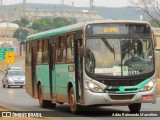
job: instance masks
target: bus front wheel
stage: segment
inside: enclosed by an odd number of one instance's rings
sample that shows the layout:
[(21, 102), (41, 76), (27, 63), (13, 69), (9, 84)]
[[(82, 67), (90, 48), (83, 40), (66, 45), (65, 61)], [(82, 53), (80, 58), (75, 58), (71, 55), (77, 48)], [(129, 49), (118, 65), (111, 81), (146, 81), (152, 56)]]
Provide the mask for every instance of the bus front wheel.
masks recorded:
[(78, 107), (76, 103), (76, 98), (74, 93), (74, 89), (72, 88), (70, 89), (69, 98), (70, 108), (71, 112), (76, 113), (78, 112)]
[(130, 112), (139, 112), (141, 108), (141, 103), (136, 103), (128, 105)]

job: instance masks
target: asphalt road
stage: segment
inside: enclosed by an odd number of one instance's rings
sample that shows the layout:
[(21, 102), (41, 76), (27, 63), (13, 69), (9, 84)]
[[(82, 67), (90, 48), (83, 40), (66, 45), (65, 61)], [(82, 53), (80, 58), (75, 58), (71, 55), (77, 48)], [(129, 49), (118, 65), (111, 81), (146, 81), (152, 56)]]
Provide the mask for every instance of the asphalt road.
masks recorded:
[[(51, 114), (59, 117), (54, 118), (56, 117), (50, 117), (46, 119), (67, 120), (82, 120), (80, 119), (89, 120), (103, 120), (110, 119), (108, 120), (116, 119), (120, 120), (121, 119), (126, 120), (130, 119), (131, 120), (139, 119), (150, 120), (157, 120), (160, 118), (156, 117), (115, 117), (111, 117), (112, 115), (113, 114), (109, 112), (111, 111), (115, 111), (115, 113), (123, 112), (126, 113), (130, 113), (127, 111), (129, 111), (127, 106), (115, 106), (109, 107), (111, 106), (99, 107), (93, 107), (85, 109), (83, 108), (84, 110), (85, 111), (75, 115), (71, 113), (70, 112), (69, 106), (68, 104), (60, 105), (58, 104), (56, 108), (47, 108), (43, 109), (39, 107), (39, 104), (37, 99), (34, 99), (32, 98), (26, 93), (25, 88), (14, 87), (8, 88), (3, 88), (1, 82), (1, 77), (2, 77), (0, 73), (0, 106), (7, 108), (14, 111), (46, 111), (45, 115), (46, 114)], [(142, 111), (160, 111), (160, 97), (157, 97), (157, 103), (155, 104), (142, 104), (141, 112)], [(14, 66), (23, 66), (24, 63), (22, 62), (16, 62)]]

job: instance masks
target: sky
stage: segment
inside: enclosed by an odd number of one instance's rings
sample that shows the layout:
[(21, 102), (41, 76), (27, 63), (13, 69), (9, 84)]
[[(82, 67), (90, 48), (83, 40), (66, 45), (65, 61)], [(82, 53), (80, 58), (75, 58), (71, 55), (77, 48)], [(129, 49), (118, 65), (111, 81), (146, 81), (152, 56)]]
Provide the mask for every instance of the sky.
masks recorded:
[[(130, 1), (129, 3), (130, 0), (94, 0), (94, 5), (97, 6), (113, 7), (125, 7), (130, 5)], [(89, 1), (91, 0), (64, 0), (64, 4), (71, 5), (72, 5), (72, 2), (74, 2), (74, 6), (79, 7), (89, 7)], [(53, 4), (61, 4), (62, 2), (62, 0), (27, 0), (28, 3), (38, 3)], [(3, 5), (16, 4), (21, 3), (24, 1), (22, 0), (3, 0)]]

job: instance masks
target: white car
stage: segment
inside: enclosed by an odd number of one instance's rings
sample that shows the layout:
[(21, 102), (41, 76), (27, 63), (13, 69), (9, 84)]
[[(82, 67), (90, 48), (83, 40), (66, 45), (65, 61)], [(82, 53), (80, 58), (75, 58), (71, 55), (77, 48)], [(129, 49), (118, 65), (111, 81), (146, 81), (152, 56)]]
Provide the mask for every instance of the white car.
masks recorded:
[(25, 86), (25, 76), (23, 71), (21, 70), (23, 69), (13, 69), (11, 68), (7, 70), (2, 80), (2, 84), (4, 88), (5, 87), (8, 86), (6, 87), (10, 88), (10, 86), (18, 86), (22, 87)]

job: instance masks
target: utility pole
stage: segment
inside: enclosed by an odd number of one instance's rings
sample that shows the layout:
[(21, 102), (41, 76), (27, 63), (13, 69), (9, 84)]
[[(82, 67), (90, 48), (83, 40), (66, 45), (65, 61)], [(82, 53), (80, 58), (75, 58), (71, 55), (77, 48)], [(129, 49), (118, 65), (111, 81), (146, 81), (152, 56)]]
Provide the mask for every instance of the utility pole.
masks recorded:
[(3, 0), (0, 0), (0, 16), (2, 12), (3, 7), (2, 9), (3, 2), (2, 4)]
[(0, 7), (2, 7), (3, 1), (4, 0), (0, 0)]
[[(74, 12), (73, 10), (72, 12), (72, 16), (71, 17), (73, 21)], [(74, 6), (74, 2), (72, 0), (72, 10)]]
[(24, 17), (26, 17), (26, 13), (27, 5), (27, 0), (23, 0), (23, 13)]
[(89, 20), (91, 20), (91, 16), (93, 9), (93, 4), (94, 0), (90, 0), (90, 4), (89, 13)]
[(62, 0), (62, 18), (64, 13), (64, 7), (63, 9), (64, 5), (64, 0)]

